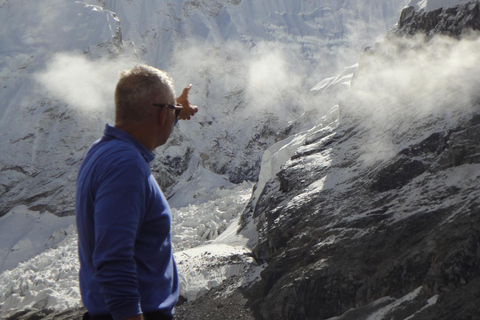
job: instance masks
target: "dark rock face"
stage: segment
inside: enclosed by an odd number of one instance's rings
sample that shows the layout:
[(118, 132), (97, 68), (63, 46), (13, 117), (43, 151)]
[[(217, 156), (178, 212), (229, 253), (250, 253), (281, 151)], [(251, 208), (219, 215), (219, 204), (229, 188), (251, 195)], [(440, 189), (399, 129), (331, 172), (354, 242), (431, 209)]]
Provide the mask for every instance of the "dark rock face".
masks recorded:
[(438, 34), (443, 34), (458, 37), (467, 30), (480, 30), (480, 6), (478, 2), (473, 1), (469, 4), (465, 4), (446, 9), (442, 8), (429, 12), (416, 12), (413, 7), (408, 7), (404, 9), (400, 17), (398, 25), (398, 33), (412, 35), (421, 32), (431, 36)]
[[(331, 189), (310, 192), (309, 187), (323, 172), (326, 177), (324, 186), (328, 185), (329, 175), (349, 164), (341, 161), (332, 167), (313, 166), (308, 168), (296, 162), (286, 166), (279, 175), (280, 186), (289, 185), (269, 195), (270, 207), (261, 212), (260, 241), (254, 252), (258, 258), (269, 262), (254, 295), (259, 299), (254, 304), (264, 319), (326, 319), (343, 314), (349, 310), (369, 305), (387, 297), (396, 300), (412, 294), (410, 312), (402, 307), (389, 312), (397, 319), (405, 319), (399, 313), (401, 308), (406, 317), (416, 315), (411, 319), (437, 319), (441, 315), (446, 319), (480, 319), (480, 308), (469, 302), (478, 300), (480, 291), (470, 283), (480, 281), (480, 190), (478, 186), (480, 139), (480, 127), (470, 120), (449, 132), (437, 133), (410, 147), (389, 160), (370, 167)], [(425, 312), (420, 312), (432, 297), (439, 300)], [(452, 308), (446, 308), (442, 301), (449, 301)], [(367, 319), (357, 314), (350, 319)], [(446, 298), (456, 296), (456, 303)], [(340, 142), (332, 148), (342, 148)], [(305, 177), (302, 184), (297, 177)]]
[[(219, 286), (214, 288), (199, 299), (180, 305), (175, 308), (175, 320), (198, 320), (202, 319), (221, 320), (229, 319), (246, 320), (254, 320), (255, 318), (253, 311), (245, 307), (248, 300), (244, 289), (239, 288), (239, 283), (242, 279), (237, 277), (233, 277), (226, 280)], [(231, 291), (232, 287), (237, 289)]]

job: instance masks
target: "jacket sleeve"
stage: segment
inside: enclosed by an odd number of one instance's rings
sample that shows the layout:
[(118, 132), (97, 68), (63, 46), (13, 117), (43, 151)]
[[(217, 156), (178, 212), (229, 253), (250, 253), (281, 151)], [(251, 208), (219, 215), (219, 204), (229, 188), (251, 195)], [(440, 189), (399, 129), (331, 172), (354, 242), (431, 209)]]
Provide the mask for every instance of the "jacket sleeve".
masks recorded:
[(145, 210), (146, 188), (147, 188), (145, 174), (138, 165), (123, 165), (119, 167), (110, 168), (98, 183), (94, 205), (94, 218), (95, 246), (93, 254), (93, 263), (95, 270), (95, 279), (99, 282), (109, 311), (114, 319), (124, 319), (141, 313), (139, 287), (137, 277), (137, 268), (134, 256), (134, 249), (137, 232), (141, 223)]

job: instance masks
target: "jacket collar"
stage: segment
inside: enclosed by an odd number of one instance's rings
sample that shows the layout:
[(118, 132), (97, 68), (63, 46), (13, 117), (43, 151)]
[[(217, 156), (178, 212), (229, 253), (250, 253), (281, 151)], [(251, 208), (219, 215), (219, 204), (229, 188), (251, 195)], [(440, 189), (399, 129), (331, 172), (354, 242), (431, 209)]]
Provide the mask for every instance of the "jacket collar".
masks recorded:
[(114, 127), (107, 123), (105, 127), (104, 134), (106, 136), (114, 139), (118, 139), (129, 143), (135, 146), (135, 147), (140, 153), (143, 157), (147, 163), (150, 163), (156, 156), (151, 152), (137, 140), (132, 136), (124, 131), (118, 128)]

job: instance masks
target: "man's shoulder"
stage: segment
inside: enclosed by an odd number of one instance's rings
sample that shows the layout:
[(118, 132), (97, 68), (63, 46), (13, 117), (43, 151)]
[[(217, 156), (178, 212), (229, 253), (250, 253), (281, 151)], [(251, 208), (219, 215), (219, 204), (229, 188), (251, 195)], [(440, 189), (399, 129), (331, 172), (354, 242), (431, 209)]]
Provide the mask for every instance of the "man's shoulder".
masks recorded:
[(101, 163), (108, 163), (109, 166), (139, 166), (144, 167), (148, 165), (137, 148), (128, 142), (116, 139), (101, 139), (92, 146), (89, 152), (90, 157)]

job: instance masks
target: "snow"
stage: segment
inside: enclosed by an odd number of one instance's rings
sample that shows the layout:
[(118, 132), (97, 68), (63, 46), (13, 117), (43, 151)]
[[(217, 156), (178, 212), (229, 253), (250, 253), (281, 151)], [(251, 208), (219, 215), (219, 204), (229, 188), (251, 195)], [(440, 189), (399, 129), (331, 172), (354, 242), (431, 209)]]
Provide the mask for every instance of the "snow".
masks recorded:
[(466, 4), (472, 2), (472, 0), (413, 0), (407, 5), (413, 7), (417, 10), (434, 11), (441, 8), (449, 8), (457, 6), (462, 4)]
[(189, 300), (193, 300), (210, 289), (220, 284), (224, 280), (233, 276), (249, 272), (249, 268), (254, 259), (250, 257), (250, 250), (241, 246), (231, 246), (226, 244), (216, 243), (185, 250), (175, 254), (176, 261), (179, 274), (180, 289), (181, 295)]
[[(480, 177), (480, 166), (476, 164), (464, 164), (461, 169), (457, 167), (444, 170), (436, 176), (430, 176), (420, 175), (411, 181), (411, 188), (420, 188), (419, 186), (426, 182), (428, 186), (424, 192), (430, 194), (429, 210), (434, 211), (444, 208), (453, 208), (457, 204), (462, 204), (467, 205), (468, 201), (458, 196), (449, 197), (445, 196), (441, 200), (436, 197), (440, 194), (448, 194), (448, 190), (453, 188), (468, 189), (475, 185)], [(404, 195), (401, 193), (399, 197), (393, 202), (388, 204), (389, 208), (385, 214), (391, 214), (392, 221), (396, 222), (402, 220), (420, 212), (412, 209), (418, 207), (422, 204), (421, 196), (417, 194), (408, 194)], [(452, 210), (451, 215), (443, 223), (447, 223), (452, 220), (455, 216), (461, 212), (463, 208), (461, 207), (456, 210)]]
[(410, 316), (404, 319), (406, 320), (410, 320), (414, 318), (416, 314), (418, 314), (424, 310), (436, 304), (439, 297), (438, 295), (434, 295), (434, 296), (427, 300), (427, 304), (424, 306), (419, 310)]
[(402, 305), (403, 303), (414, 300), (421, 292), (422, 291), (422, 287), (418, 287), (413, 291), (409, 293), (403, 297), (388, 305), (382, 308), (378, 311), (369, 316), (366, 320), (379, 320), (384, 319), (384, 317), (387, 313), (393, 309)]
[[(173, 236), (172, 241), (176, 250), (186, 249), (204, 244), (208, 241), (216, 239), (219, 235), (224, 233), (227, 229), (243, 210), (251, 195), (252, 183), (244, 182), (243, 184), (207, 189), (196, 189), (194, 195), (197, 204), (193, 203), (178, 209), (172, 208), (172, 220)], [(199, 200), (203, 198), (204, 201)]]
[[(376, 312), (370, 315), (366, 320), (380, 320), (384, 319), (387, 314), (393, 310), (400, 307), (404, 304), (410, 302), (414, 300), (422, 293), (423, 287), (418, 287), (413, 291), (382, 308)], [(436, 304), (438, 296), (436, 295), (427, 300), (427, 304), (419, 310), (410, 316), (404, 319), (406, 320), (414, 318), (415, 314), (419, 313), (423, 310), (431, 306)]]
[(71, 216), (60, 218), (50, 213), (40, 214), (39, 212), (30, 210), (25, 206), (21, 205), (16, 207), (11, 210), (4, 216), (0, 218), (0, 272), (16, 267), (18, 263), (26, 260), (40, 253), (46, 249), (55, 245), (61, 241), (69, 234), (73, 232), (70, 226), (74, 223), (75, 217)]
[(367, 320), (378, 320), (383, 319), (386, 314), (391, 310), (401, 305), (407, 301), (411, 301), (415, 299), (420, 293), (422, 291), (422, 287), (418, 287), (418, 288), (399, 299), (392, 303), (382, 308), (368, 317)]
[(314, 86), (311, 90), (312, 91), (328, 92), (330, 90), (335, 90), (339, 87), (342, 89), (347, 89), (350, 87), (350, 83), (358, 67), (358, 63), (349, 67), (347, 67), (340, 73), (332, 77), (326, 78), (321, 81)]
[(76, 235), (75, 228), (72, 228), (73, 232), (57, 246), (49, 249), (29, 260), (21, 263), (14, 269), (6, 271), (0, 274), (0, 286), (2, 293), (0, 296), (0, 313), (8, 310), (36, 306), (40, 308), (53, 308), (59, 310), (68, 308), (78, 306), (80, 302), (80, 294), (78, 284), (78, 272), (79, 268)]

